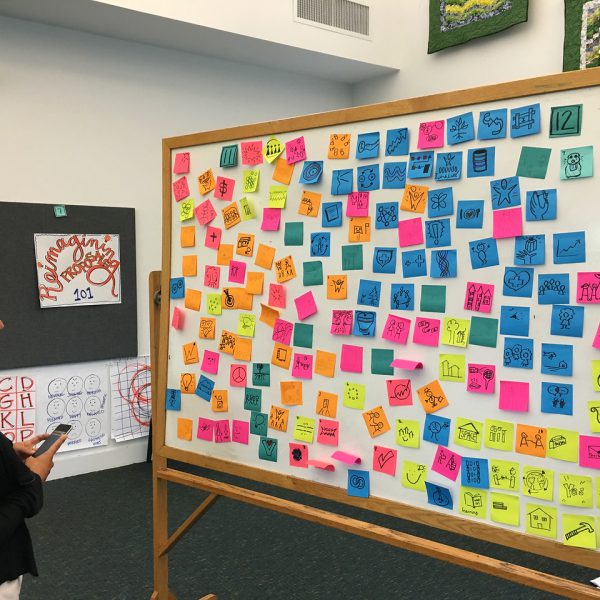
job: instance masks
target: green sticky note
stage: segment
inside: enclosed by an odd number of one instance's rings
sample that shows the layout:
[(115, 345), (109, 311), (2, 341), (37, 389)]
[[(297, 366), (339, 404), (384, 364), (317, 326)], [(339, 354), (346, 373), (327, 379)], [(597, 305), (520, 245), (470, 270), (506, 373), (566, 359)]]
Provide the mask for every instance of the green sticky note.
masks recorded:
[(54, 205), (53, 208), (55, 217), (59, 218), (68, 216), (67, 215), (67, 211), (65, 205)]
[(349, 382), (345, 382), (344, 388), (343, 405), (349, 408), (351, 408), (363, 410), (365, 401), (365, 386), (361, 384)]
[(226, 168), (233, 167), (237, 166), (238, 160), (238, 145), (237, 144), (233, 145), (223, 146), (221, 150), (220, 163), (220, 167)]
[(461, 486), (459, 492), (459, 510), (461, 514), (478, 518), (486, 518), (487, 512), (487, 492), (481, 489)]
[(475, 345), (495, 348), (497, 345), (498, 323), (498, 319), (473, 316), (471, 319), (471, 326), (469, 339), (469, 343)]
[(485, 419), (485, 425), (484, 446), (493, 449), (507, 451), (512, 451), (514, 438), (514, 423), (504, 421), (489, 419)]
[(285, 246), (303, 246), (303, 222), (286, 222), (285, 224), (284, 241)]
[(480, 449), (482, 436), (483, 426), (481, 422), (460, 417), (456, 417), (456, 421), (454, 439), (455, 444), (474, 449)]
[(560, 137), (577, 136), (581, 134), (581, 129), (583, 105), (581, 104), (566, 106), (552, 107), (551, 111), (550, 128), (550, 137)]
[(254, 170), (243, 170), (243, 193), (252, 193), (257, 191), (258, 187), (260, 172), (259, 168)]
[(241, 208), (240, 212), (242, 220), (245, 221), (256, 218), (256, 214), (252, 205), (247, 198), (244, 197), (240, 199), (240, 208)]
[(578, 462), (579, 458), (579, 432), (553, 428), (547, 428), (547, 448), (546, 457), (571, 462)]
[(588, 401), (588, 412), (590, 424), (590, 428), (591, 432), (600, 432), (600, 400), (594, 400), (592, 401)]
[(220, 293), (212, 293), (207, 295), (207, 310), (208, 314), (215, 315), (222, 315), (222, 301)]
[(517, 171), (517, 176), (542, 179), (546, 177), (547, 170), (551, 152), (551, 149), (547, 148), (522, 146)]
[(251, 434), (261, 436), (267, 436), (268, 420), (269, 414), (256, 411), (251, 411), (249, 431)]
[(566, 180), (579, 179), (593, 176), (593, 146), (586, 146), (561, 150), (560, 159), (560, 180)]
[(392, 375), (394, 374), (394, 370), (390, 363), (394, 360), (394, 351), (391, 349), (379, 349), (371, 348), (371, 374)]
[(271, 208), (285, 208), (287, 197), (287, 186), (270, 186), (269, 191), (269, 195), (268, 206)]
[(431, 285), (423, 284), (421, 288), (420, 311), (437, 312), (444, 313), (446, 308), (446, 286), (440, 285)]
[(514, 526), (519, 526), (520, 522), (520, 518), (519, 497), (517, 496), (495, 492), (490, 492), (490, 516), (492, 521)]
[(396, 444), (400, 446), (415, 448), (420, 448), (420, 421), (415, 420), (397, 419), (396, 422)]
[(522, 487), (521, 494), (548, 501), (553, 501), (554, 481), (554, 471), (546, 468), (528, 466), (524, 466), (522, 470), (523, 475), (522, 480)]
[(594, 549), (597, 547), (596, 534), (596, 522), (595, 517), (591, 515), (571, 514), (562, 514), (563, 543), (566, 545)]
[(407, 488), (413, 489), (424, 492), (426, 491), (425, 482), (427, 478), (427, 467), (425, 464), (417, 463), (407, 460), (403, 460), (402, 479), (402, 485)]
[(363, 248), (362, 244), (355, 244), (353, 245), (346, 245), (342, 246), (342, 270), (363, 270)]
[(519, 463), (510, 461), (506, 461), (495, 459), (490, 459), (490, 486), (494, 488), (517, 492), (519, 491), (520, 476), (519, 471)]
[(441, 339), (442, 344), (466, 348), (469, 338), (470, 321), (467, 319), (460, 319), (452, 317), (444, 317)]
[(308, 443), (312, 443), (314, 439), (315, 419), (301, 416), (296, 416), (293, 435), (295, 440)]
[(259, 459), (273, 462), (277, 462), (277, 454), (278, 440), (273, 438), (261, 437), (259, 444)]
[(270, 386), (270, 363), (253, 363), (252, 372), (252, 385), (257, 386), (266, 387)]
[(556, 539), (557, 533), (557, 509), (546, 505), (541, 505), (526, 503), (526, 529), (527, 533), (549, 538)]
[(592, 478), (587, 476), (572, 474), (565, 474), (561, 473), (559, 476), (559, 497), (561, 505), (593, 508), (593, 493)]
[(180, 221), (185, 221), (194, 218), (194, 203), (193, 199), (182, 200), (179, 204), (180, 214)]
[(305, 261), (303, 264), (303, 286), (318, 285), (323, 285), (323, 267), (321, 261)]
[(240, 313), (238, 319), (237, 334), (250, 337), (254, 337), (256, 321), (256, 316), (251, 313)]
[(254, 388), (246, 387), (244, 393), (244, 409), (251, 411), (261, 411), (262, 395), (262, 390)]
[(293, 346), (308, 348), (313, 348), (313, 324), (295, 323), (293, 333)]
[(466, 364), (465, 356), (456, 354), (439, 354), (439, 380), (450, 381), (465, 382)]

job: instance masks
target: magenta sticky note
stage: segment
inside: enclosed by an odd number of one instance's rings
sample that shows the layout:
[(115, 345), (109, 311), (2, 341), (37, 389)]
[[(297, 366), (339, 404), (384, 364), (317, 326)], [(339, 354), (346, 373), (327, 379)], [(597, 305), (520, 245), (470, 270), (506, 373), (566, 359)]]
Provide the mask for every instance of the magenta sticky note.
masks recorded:
[(332, 472), (335, 471), (335, 466), (332, 464), (328, 462), (320, 460), (310, 459), (308, 461), (308, 465), (313, 467)]
[(250, 166), (263, 163), (263, 144), (262, 140), (257, 140), (255, 141), (241, 142), (241, 159), (242, 164)]
[(231, 442), (231, 436), (229, 422), (228, 420), (214, 420), (214, 441), (217, 443), (224, 443)]
[(422, 244), (424, 243), (422, 220), (423, 219), (420, 217), (398, 221), (398, 228), (399, 246), (404, 247)]
[(274, 208), (264, 207), (263, 210), (263, 216), (261, 226), (261, 230), (266, 231), (278, 231), (280, 227), (281, 213), (282, 209), (278, 208)]
[(220, 286), (220, 267), (211, 265), (205, 265), (204, 282), (204, 286), (206, 286), (217, 290)]
[(522, 215), (522, 207), (517, 207), (493, 211), (493, 238), (497, 239), (521, 236), (523, 232)]
[(529, 408), (529, 382), (506, 381), (500, 380), (499, 409), (503, 410), (519, 412), (528, 412)]
[(390, 379), (386, 381), (388, 400), (390, 406), (408, 406), (413, 404), (411, 380), (409, 379)]
[(286, 291), (284, 285), (273, 283), (269, 283), (269, 293), (268, 304), (273, 307), (282, 308), (286, 308)]
[(244, 364), (230, 364), (230, 385), (234, 387), (247, 387), (247, 366)]
[(397, 463), (397, 450), (375, 445), (373, 452), (373, 470), (393, 476), (395, 476)]
[(287, 164), (293, 164), (297, 162), (306, 160), (306, 152), (304, 136), (300, 136), (285, 143), (286, 153), (286, 158)]
[(418, 137), (417, 148), (421, 149), (436, 148), (443, 147), (444, 144), (445, 120), (437, 120), (433, 121), (420, 123), (419, 128), (419, 133)]
[(440, 326), (440, 320), (438, 319), (425, 317), (417, 317), (415, 320), (415, 325), (413, 331), (413, 343), (429, 346), (439, 346)]
[(393, 360), (390, 364), (391, 367), (406, 370), (414, 370), (423, 368), (423, 362), (415, 360), (406, 359), (402, 359), (398, 358)]
[(203, 359), (201, 365), (201, 370), (207, 373), (214, 374), (218, 374), (220, 355), (220, 353), (206, 349), (204, 350)]
[(577, 272), (577, 285), (576, 302), (584, 304), (589, 303), (600, 303), (600, 272)]
[(467, 391), (475, 393), (492, 394), (495, 392), (495, 381), (496, 369), (495, 365), (485, 364), (469, 363), (467, 367)]
[(187, 180), (188, 179), (184, 176), (172, 182), (172, 186), (174, 197), (177, 202), (189, 196), (189, 189)]
[(198, 419), (197, 438), (203, 440), (213, 442), (214, 423), (213, 419), (202, 418), (202, 417)]
[(368, 216), (369, 212), (369, 192), (352, 192), (348, 197), (346, 208), (346, 216), (351, 217), (359, 217)]
[(229, 266), (229, 271), (228, 278), (229, 282), (244, 284), (245, 280), (246, 270), (246, 263), (239, 261), (231, 260)]
[(600, 324), (599, 324), (594, 338), (591, 346), (597, 349), (600, 349)]
[(354, 345), (342, 344), (341, 352), (340, 369), (345, 372), (362, 373), (363, 367), (363, 347)]
[(456, 481), (461, 465), (461, 456), (454, 452), (443, 446), (439, 445), (431, 467), (431, 470), (436, 472), (453, 481)]
[(334, 335), (352, 335), (353, 319), (353, 310), (332, 310), (332, 320), (330, 329), (330, 333)]
[(361, 464), (362, 460), (361, 460), (360, 456), (338, 450), (334, 452), (330, 457), (334, 459), (344, 463), (348, 465)]
[(294, 299), (296, 307), (298, 317), (301, 321), (316, 313), (317, 311), (317, 306), (313, 295), (311, 291), (301, 295)]
[(325, 445), (338, 446), (339, 438), (339, 421), (324, 419), (319, 419), (317, 434), (317, 442)]
[(382, 338), (395, 343), (406, 344), (410, 330), (411, 320), (393, 315), (389, 314), (382, 333)]
[[(207, 224), (205, 235), (205, 246), (212, 249), (218, 250), (221, 241), (222, 235), (222, 229), (208, 225)], [(211, 202), (207, 200), (207, 202)]]
[(174, 329), (179, 330), (183, 329), (184, 323), (184, 312), (177, 307), (174, 307), (171, 325)]
[(293, 323), (278, 317), (275, 321), (273, 329), (272, 340), (287, 346), (291, 346), (291, 340), (293, 332)]
[(289, 462), (290, 466), (298, 467), (303, 468), (308, 468), (309, 463), (308, 456), (309, 453), (307, 445), (298, 443), (290, 442), (289, 445)]
[(486, 313), (490, 313), (491, 311), (495, 285), (468, 281), (466, 287), (464, 305), (464, 309)]
[(600, 469), (600, 437), (596, 436), (589, 436), (579, 435), (579, 464), (582, 466), (596, 469)]
[(309, 354), (294, 353), (292, 364), (292, 376), (295, 377), (305, 379), (312, 379), (313, 367), (313, 355)]
[[(194, 213), (197, 220), (201, 225), (206, 225), (211, 222), (215, 218), (217, 214), (212, 204), (208, 198), (195, 208)], [(206, 244), (206, 238), (205, 241)]]
[(176, 153), (174, 163), (174, 167), (173, 172), (176, 174), (185, 174), (189, 173), (190, 169), (190, 152), (183, 152), (181, 153)]
[(235, 180), (226, 177), (218, 176), (216, 182), (214, 193), (214, 197), (218, 199), (228, 201), (232, 200), (235, 186)]
[(247, 445), (249, 442), (249, 422), (245, 421), (237, 420), (232, 420), (232, 441), (238, 443)]

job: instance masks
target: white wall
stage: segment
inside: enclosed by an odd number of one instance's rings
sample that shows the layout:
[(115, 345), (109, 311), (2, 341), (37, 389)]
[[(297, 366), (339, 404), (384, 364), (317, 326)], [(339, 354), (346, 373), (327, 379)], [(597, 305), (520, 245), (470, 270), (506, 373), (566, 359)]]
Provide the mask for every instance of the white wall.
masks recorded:
[[(150, 271), (160, 269), (161, 239), (161, 138), (170, 136), (333, 109), (347, 105), (351, 90), (342, 84), (258, 68), (7, 18), (0, 19), (0, 201), (37, 202), (135, 207), (136, 213), (139, 354), (149, 353), (147, 276)], [(55, 476), (65, 476), (145, 460), (145, 440), (84, 452), (71, 452), (58, 457)]]

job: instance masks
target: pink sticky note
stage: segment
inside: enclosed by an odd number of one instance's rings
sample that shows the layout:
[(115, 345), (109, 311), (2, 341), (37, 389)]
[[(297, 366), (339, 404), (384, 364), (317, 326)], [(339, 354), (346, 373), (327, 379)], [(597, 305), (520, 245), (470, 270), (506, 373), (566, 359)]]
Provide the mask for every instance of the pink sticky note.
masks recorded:
[(289, 444), (289, 462), (290, 466), (298, 467), (303, 468), (308, 468), (309, 463), (308, 458), (308, 445), (291, 442)]
[(494, 285), (474, 282), (467, 282), (464, 303), (464, 309), (486, 313), (491, 313), (492, 302), (494, 293)]
[(298, 137), (285, 143), (286, 153), (286, 158), (287, 164), (293, 164), (297, 162), (306, 160), (306, 156), (305, 141), (303, 136)]
[(351, 217), (357, 217), (368, 216), (369, 210), (369, 192), (353, 192), (348, 195), (348, 199), (346, 209), (346, 216)]
[(335, 471), (335, 466), (332, 464), (324, 461), (311, 459), (309, 460), (308, 461), (308, 465), (313, 467), (332, 472)]
[(205, 265), (204, 282), (204, 286), (206, 286), (217, 290), (220, 286), (220, 267), (211, 265)]
[(171, 325), (174, 329), (180, 330), (183, 329), (184, 323), (184, 313), (178, 307), (174, 307)]
[(210, 350), (206, 349), (204, 350), (203, 359), (201, 365), (201, 370), (207, 373), (213, 374), (217, 374), (219, 366), (220, 354)]
[(345, 372), (349, 372), (362, 373), (363, 367), (363, 347), (354, 345), (342, 344), (341, 352), (340, 369)]
[(268, 304), (273, 307), (282, 308), (286, 308), (286, 294), (285, 287), (282, 285), (273, 283), (269, 283), (269, 295)]
[(592, 347), (599, 349), (600, 349), (600, 324), (599, 324), (593, 341), (592, 343)]
[(417, 148), (422, 149), (443, 147), (444, 143), (444, 136), (445, 124), (444, 120), (440, 120), (436, 121), (424, 122), (420, 124)]
[(255, 140), (257, 141), (241, 142), (241, 150), (242, 164), (247, 165), (263, 164), (263, 145), (262, 140)]
[(373, 452), (373, 471), (381, 472), (395, 477), (397, 462), (397, 450), (375, 445)]
[(238, 443), (247, 445), (249, 442), (249, 422), (245, 421), (237, 420), (232, 420), (232, 441)]
[(229, 421), (225, 419), (226, 420), (218, 420), (214, 421), (214, 427), (215, 443), (226, 443), (231, 441), (231, 437), (230, 430)]
[(498, 239), (512, 237), (521, 236), (523, 231), (522, 216), (522, 207), (517, 207), (493, 211), (493, 238)]
[(272, 341), (278, 342), (287, 346), (291, 346), (291, 340), (294, 326), (293, 323), (277, 317), (273, 329)]
[(239, 261), (231, 260), (229, 266), (229, 273), (228, 278), (229, 282), (244, 284), (245, 280), (246, 270), (246, 263)]
[(411, 383), (410, 379), (391, 379), (386, 381), (387, 390), (389, 405), (392, 406), (407, 406), (413, 404)]
[(414, 370), (423, 368), (423, 363), (420, 361), (411, 360), (407, 359), (395, 359), (389, 364), (394, 368), (406, 370)]
[(189, 173), (190, 167), (190, 156), (189, 152), (184, 152), (182, 153), (176, 153), (174, 163), (174, 167), (173, 172), (176, 174), (185, 174)]
[(312, 379), (313, 365), (313, 355), (307, 354), (294, 353), (292, 367), (292, 376), (295, 377), (305, 379)]
[(398, 221), (398, 228), (399, 246), (404, 247), (422, 244), (424, 243), (422, 220), (423, 219), (420, 217)]
[(197, 438), (203, 440), (213, 442), (214, 423), (213, 419), (202, 418), (202, 417), (198, 419)]
[(334, 335), (352, 335), (353, 317), (353, 310), (332, 310), (332, 319), (330, 333)]
[[(208, 225), (207, 224), (205, 235), (205, 246), (212, 249), (218, 250), (221, 241), (222, 233), (222, 229)], [(207, 200), (206, 202), (211, 202)]]
[(263, 217), (261, 225), (261, 230), (266, 231), (278, 231), (280, 227), (281, 213), (282, 209), (278, 208), (274, 208), (264, 207), (263, 210)]
[[(201, 225), (206, 225), (212, 221), (215, 218), (217, 214), (212, 204), (208, 198), (195, 208), (194, 213), (197, 220)], [(206, 244), (206, 238), (205, 241)]]
[(339, 421), (324, 419), (319, 419), (317, 435), (317, 442), (322, 444), (334, 446), (338, 446), (339, 438)]
[(311, 291), (301, 295), (294, 299), (296, 307), (298, 317), (301, 321), (316, 313), (317, 309), (316, 303), (313, 295)]
[(529, 382), (503, 381), (502, 379), (500, 383), (499, 408), (503, 410), (519, 412), (528, 412), (529, 408)]
[(214, 191), (214, 197), (218, 199), (229, 201), (232, 200), (235, 186), (235, 181), (236, 180), (220, 176), (217, 176), (216, 184)]
[(495, 365), (469, 363), (467, 369), (467, 391), (476, 393), (489, 394), (493, 394), (495, 391), (495, 381), (496, 369)]
[(382, 335), (382, 338), (400, 344), (406, 344), (408, 337), (411, 323), (411, 319), (406, 319), (402, 317), (398, 317), (390, 314), (386, 321)]
[(577, 272), (577, 285), (576, 302), (584, 304), (589, 303), (600, 303), (600, 272)]
[(234, 387), (247, 387), (247, 366), (243, 364), (230, 364), (230, 385)]
[(431, 467), (431, 470), (436, 472), (453, 481), (456, 481), (461, 465), (461, 456), (445, 447), (440, 445), (438, 448)]
[(177, 202), (189, 196), (189, 189), (187, 180), (188, 179), (184, 176), (172, 182), (172, 186), (174, 197)]
[(579, 435), (579, 464), (582, 466), (596, 469), (600, 469), (600, 437), (596, 436), (587, 436)]
[(361, 464), (361, 458), (357, 455), (338, 450), (334, 452), (330, 457), (334, 459), (349, 465), (357, 464)]
[(440, 324), (440, 319), (421, 317), (417, 317), (415, 320), (415, 326), (413, 332), (413, 342), (417, 344), (432, 346), (439, 346)]

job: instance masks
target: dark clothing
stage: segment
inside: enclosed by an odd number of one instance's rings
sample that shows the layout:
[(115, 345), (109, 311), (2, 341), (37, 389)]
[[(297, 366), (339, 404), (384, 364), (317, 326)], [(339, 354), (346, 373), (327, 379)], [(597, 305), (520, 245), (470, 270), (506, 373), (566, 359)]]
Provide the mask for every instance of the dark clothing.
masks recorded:
[(25, 573), (37, 574), (37, 569), (34, 557), (32, 543), (25, 521), (39, 512), (43, 504), (43, 496), (42, 483), (40, 477), (29, 470), (13, 450), (11, 442), (0, 432), (0, 584), (13, 580)]

